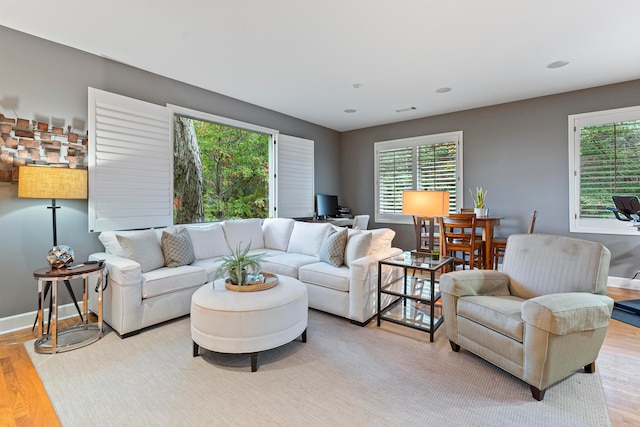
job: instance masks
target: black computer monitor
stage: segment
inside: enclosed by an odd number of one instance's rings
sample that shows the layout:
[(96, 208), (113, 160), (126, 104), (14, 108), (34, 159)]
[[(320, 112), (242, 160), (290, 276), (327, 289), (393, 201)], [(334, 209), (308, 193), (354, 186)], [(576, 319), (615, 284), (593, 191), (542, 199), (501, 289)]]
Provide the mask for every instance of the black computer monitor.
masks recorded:
[(339, 209), (338, 201), (338, 197), (335, 195), (325, 195), (319, 194), (316, 196), (317, 212), (318, 217), (337, 217), (339, 214), (338, 207)]

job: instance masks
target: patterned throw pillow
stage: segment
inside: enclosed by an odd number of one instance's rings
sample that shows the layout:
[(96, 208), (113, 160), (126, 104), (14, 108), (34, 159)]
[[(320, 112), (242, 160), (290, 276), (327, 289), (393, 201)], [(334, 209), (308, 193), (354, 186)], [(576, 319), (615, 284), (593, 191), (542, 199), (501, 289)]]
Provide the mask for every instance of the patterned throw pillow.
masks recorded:
[(344, 255), (348, 233), (346, 227), (339, 230), (331, 229), (323, 242), (319, 252), (319, 259), (324, 262), (326, 262), (336, 267), (340, 267), (343, 263), (344, 259)]
[(165, 265), (172, 268), (192, 264), (195, 260), (195, 252), (187, 229), (183, 229), (174, 234), (169, 233), (165, 231), (162, 234), (161, 243), (165, 261)]

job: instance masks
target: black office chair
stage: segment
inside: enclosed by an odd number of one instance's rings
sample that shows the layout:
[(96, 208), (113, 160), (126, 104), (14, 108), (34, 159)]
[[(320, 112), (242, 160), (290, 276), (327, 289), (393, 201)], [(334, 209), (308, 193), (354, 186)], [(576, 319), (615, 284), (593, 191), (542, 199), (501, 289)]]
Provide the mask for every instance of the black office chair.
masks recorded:
[(606, 209), (612, 211), (618, 220), (625, 221), (631, 221), (636, 222), (640, 221), (640, 201), (637, 196), (611, 196), (616, 208), (608, 207)]

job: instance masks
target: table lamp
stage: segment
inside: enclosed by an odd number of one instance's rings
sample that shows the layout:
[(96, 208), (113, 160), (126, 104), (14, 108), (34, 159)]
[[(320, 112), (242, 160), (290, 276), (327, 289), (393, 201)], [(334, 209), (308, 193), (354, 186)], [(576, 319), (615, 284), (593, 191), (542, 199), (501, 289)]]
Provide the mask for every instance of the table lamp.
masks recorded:
[(429, 251), (434, 250), (435, 217), (446, 216), (449, 212), (449, 204), (450, 196), (448, 192), (444, 191), (432, 191), (404, 190), (403, 197), (402, 213), (405, 215), (412, 215), (413, 219), (416, 236), (416, 249), (420, 251), (421, 245), (421, 222), (417, 217), (430, 217), (429, 226)]
[(55, 259), (48, 258), (51, 265), (56, 268), (60, 266), (67, 265), (73, 261), (73, 251), (69, 254), (65, 249), (58, 248), (57, 237), (56, 212), (60, 207), (56, 205), (56, 199), (87, 199), (87, 169), (73, 169), (60, 167), (40, 166), (21, 166), (19, 170), (18, 187), (18, 198), (27, 198), (51, 199), (51, 206), (46, 207), (52, 210), (53, 242), (53, 248), (50, 254), (55, 251)]

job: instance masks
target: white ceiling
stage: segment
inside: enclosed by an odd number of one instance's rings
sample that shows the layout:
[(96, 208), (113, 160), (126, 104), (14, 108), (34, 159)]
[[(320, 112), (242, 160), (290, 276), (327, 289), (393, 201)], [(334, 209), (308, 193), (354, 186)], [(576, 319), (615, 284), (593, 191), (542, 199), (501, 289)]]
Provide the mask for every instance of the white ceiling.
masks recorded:
[[(0, 0), (0, 24), (34, 35), (340, 131), (350, 130), (640, 78), (640, 0), (241, 0)], [(565, 67), (550, 70), (546, 65), (561, 60), (571, 62)], [(447, 93), (435, 93), (445, 86), (453, 89)], [(394, 110), (412, 107), (416, 109), (399, 113)], [(345, 109), (356, 109), (356, 113), (344, 113)]]

